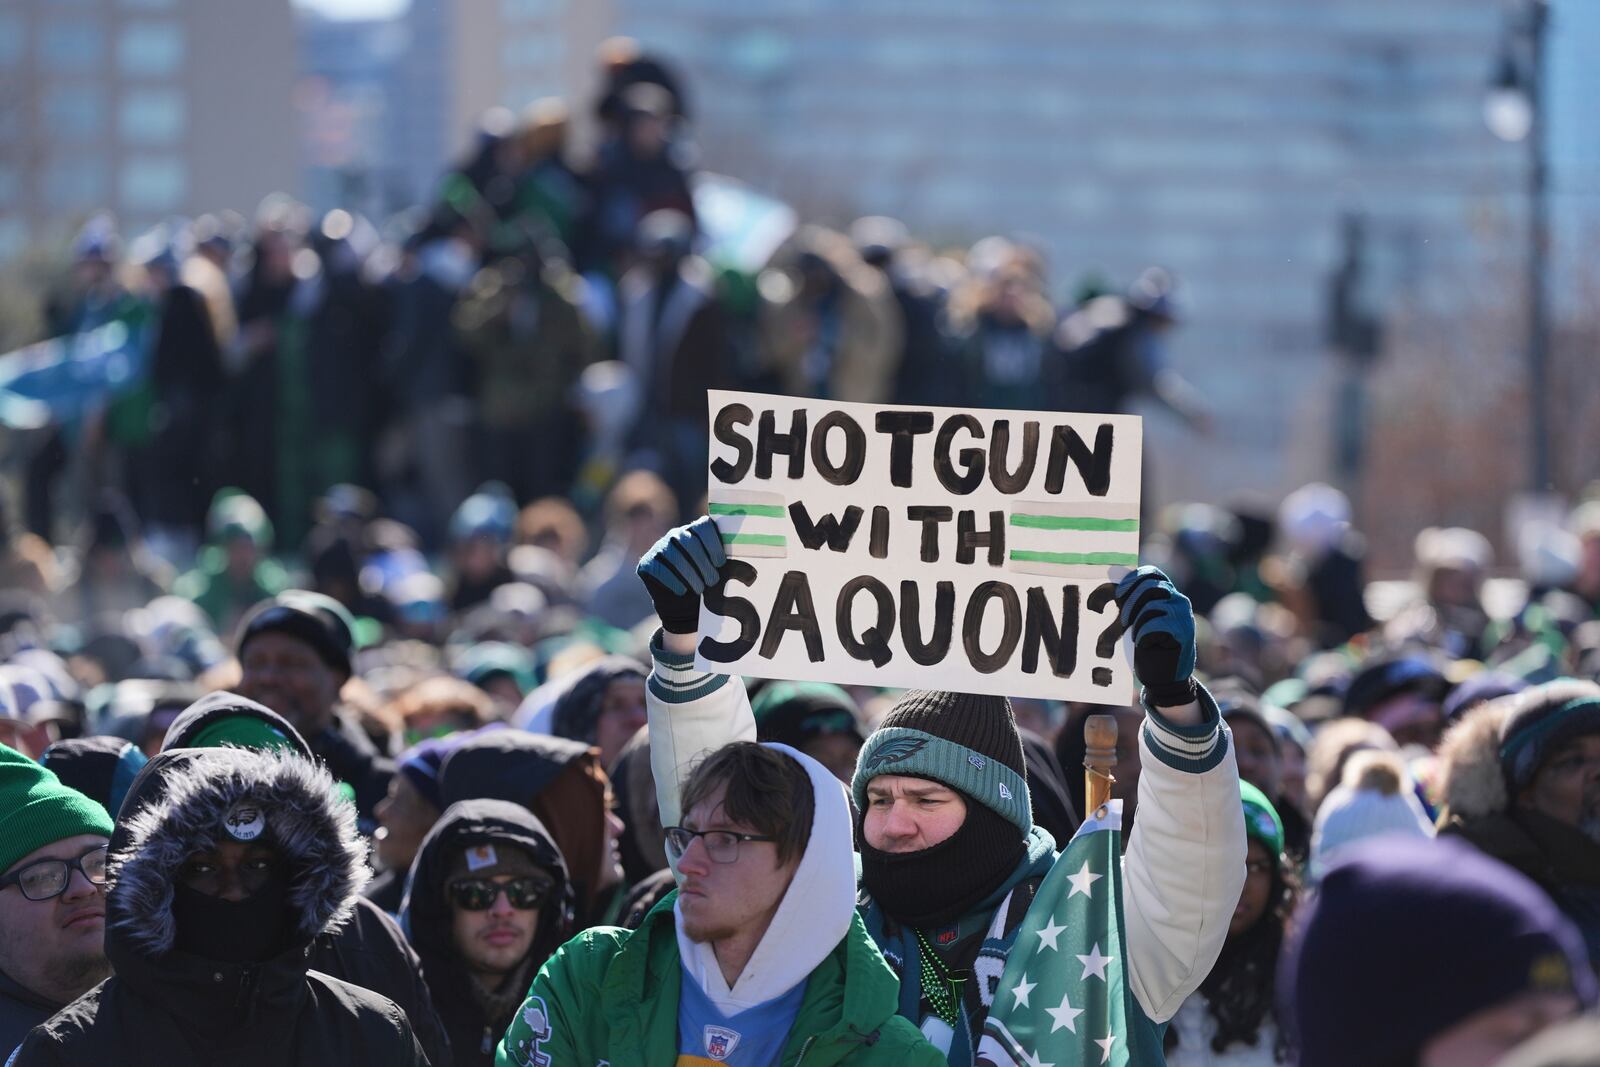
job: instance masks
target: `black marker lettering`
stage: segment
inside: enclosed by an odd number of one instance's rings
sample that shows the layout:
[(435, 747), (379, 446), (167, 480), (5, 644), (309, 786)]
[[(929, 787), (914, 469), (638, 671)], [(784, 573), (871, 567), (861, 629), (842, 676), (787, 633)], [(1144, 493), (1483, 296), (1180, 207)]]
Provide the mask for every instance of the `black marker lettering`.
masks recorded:
[(821, 662), (823, 658), (822, 640), (807, 576), (802, 571), (788, 571), (780, 582), (759, 655), (769, 660), (776, 654), (783, 634), (789, 630), (796, 630), (803, 635), (809, 661), (813, 663)]
[(869, 553), (873, 558), (882, 559), (886, 558), (888, 553), (889, 525), (889, 510), (886, 506), (878, 505), (873, 507), (869, 546)]
[(940, 523), (950, 521), (954, 514), (953, 508), (946, 506), (909, 506), (907, 510), (907, 516), (910, 521), (923, 523), (921, 542), (921, 561), (927, 563), (937, 562), (939, 557), (938, 536), (938, 527)]
[(984, 451), (980, 448), (965, 448), (959, 454), (959, 460), (966, 472), (958, 475), (951, 462), (950, 451), (954, 436), (959, 430), (965, 430), (980, 441), (984, 435), (982, 424), (974, 416), (964, 413), (950, 416), (942, 425), (936, 439), (934, 454), (935, 471), (943, 487), (949, 492), (960, 495), (970, 494), (982, 483), (984, 468)]
[(737, 621), (740, 626), (739, 634), (733, 641), (723, 642), (707, 637), (700, 642), (699, 651), (707, 660), (720, 663), (734, 662), (746, 655), (755, 647), (761, 628), (759, 613), (753, 603), (746, 599), (727, 593), (727, 586), (735, 581), (747, 586), (753, 585), (756, 578), (755, 568), (744, 560), (728, 559), (721, 570), (721, 580), (706, 590), (703, 598), (705, 606), (714, 614)]
[(778, 434), (775, 429), (775, 413), (770, 410), (762, 411), (758, 423), (755, 469), (757, 478), (770, 479), (772, 475), (773, 458), (775, 453), (782, 453), (788, 456), (788, 478), (795, 479), (802, 477), (804, 469), (807, 411), (798, 407), (792, 414), (790, 432)]
[[(859, 477), (864, 467), (866, 456), (866, 440), (864, 431), (854, 419), (842, 412), (831, 411), (820, 419), (812, 435), (811, 446), (812, 463), (822, 477), (832, 485), (841, 486), (853, 484)], [(845, 457), (842, 463), (834, 465), (829, 457), (827, 444), (829, 432), (836, 428), (843, 430), (845, 439)]]
[(1092, 452), (1072, 427), (1064, 425), (1056, 426), (1053, 431), (1046, 472), (1045, 489), (1049, 494), (1059, 494), (1063, 487), (1067, 462), (1071, 461), (1076, 468), (1088, 492), (1094, 496), (1105, 496), (1109, 489), (1114, 441), (1112, 424), (1104, 423), (1098, 428)]
[(831, 513), (822, 515), (814, 524), (803, 502), (795, 501), (789, 505), (790, 516), (797, 534), (804, 547), (810, 550), (819, 550), (825, 542), (830, 551), (843, 552), (847, 550), (864, 514), (861, 507), (852, 504), (845, 509), (842, 522), (836, 519)]
[(993, 510), (989, 512), (989, 531), (980, 533), (975, 528), (975, 512), (963, 509), (957, 516), (957, 539), (956, 562), (960, 564), (970, 564), (974, 562), (976, 548), (987, 547), (987, 561), (992, 566), (1000, 566), (1004, 560), (1005, 542), (1005, 516), (1003, 511)]
[(930, 666), (942, 661), (948, 653), (952, 641), (955, 594), (954, 582), (942, 580), (936, 584), (933, 633), (931, 640), (922, 640), (919, 586), (914, 580), (902, 580), (901, 585), (900, 623), (902, 644), (909, 657), (920, 666)]
[(1009, 450), (1010, 428), (1009, 420), (999, 419), (992, 426), (989, 460), (990, 480), (1000, 493), (1013, 494), (1026, 490), (1036, 464), (1039, 438), (1039, 423), (1030, 419), (1023, 424), (1023, 454), (1015, 471), (1006, 471), (1006, 463)]
[[(840, 591), (836, 609), (836, 625), (841, 644), (854, 659), (872, 662), (874, 666), (882, 667), (893, 657), (888, 645), (888, 637), (894, 630), (895, 608), (893, 598), (881, 581), (871, 576), (859, 576), (848, 581)], [(877, 603), (877, 621), (858, 637), (854, 632), (853, 617), (853, 603), (857, 593), (867, 589)]]
[(1023, 673), (1036, 674), (1041, 643), (1049, 656), (1052, 673), (1057, 677), (1071, 677), (1076, 667), (1080, 606), (1080, 589), (1074, 585), (1063, 585), (1063, 602), (1059, 628), (1052, 614), (1044, 589), (1031, 586), (1027, 591), (1027, 604), (1021, 663)]
[(736, 427), (748, 425), (752, 420), (753, 414), (750, 408), (743, 404), (730, 404), (718, 411), (713, 424), (713, 434), (719, 442), (735, 449), (737, 459), (731, 463), (720, 457), (712, 462), (710, 469), (716, 480), (726, 484), (734, 484), (742, 480), (749, 471), (754, 451), (749, 439), (737, 433)]
[(875, 421), (875, 430), (879, 433), (892, 435), (890, 459), (890, 474), (891, 484), (897, 487), (911, 487), (913, 470), (913, 449), (915, 436), (932, 432), (934, 421), (932, 411), (882, 411), (877, 413)]
[[(968, 602), (963, 621), (963, 645), (970, 663), (979, 673), (989, 674), (998, 671), (1009, 661), (1021, 636), (1022, 624), (1020, 601), (1016, 592), (1010, 585), (999, 581), (987, 581), (977, 586)], [(983, 652), (980, 639), (982, 625), (988, 601), (998, 599), (1002, 605), (1004, 625), (1000, 641), (992, 653)]]

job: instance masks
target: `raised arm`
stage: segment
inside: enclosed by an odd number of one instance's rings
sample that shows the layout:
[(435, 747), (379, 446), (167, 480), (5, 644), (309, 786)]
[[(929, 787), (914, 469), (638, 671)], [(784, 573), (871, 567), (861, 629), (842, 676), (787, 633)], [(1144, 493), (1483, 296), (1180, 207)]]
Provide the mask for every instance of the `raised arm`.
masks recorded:
[(719, 580), (719, 573), (726, 560), (720, 536), (712, 518), (704, 517), (670, 532), (641, 558), (637, 571), (649, 591), (663, 626), (651, 641), (653, 667), (646, 686), (651, 759), (662, 825), (675, 826), (681, 816), (679, 800), (681, 785), (697, 760), (729, 742), (756, 739), (755, 724), (743, 682), (737, 677), (695, 670), (693, 659), (696, 646), (701, 594)]
[(1192, 679), (1195, 657), (1192, 607), (1159, 570), (1146, 566), (1127, 578), (1117, 592), (1123, 621), (1135, 642), (1135, 670), (1143, 686), (1142, 700), (1147, 716), (1140, 734), (1142, 765), (1136, 821), (1124, 862), (1124, 910), (1131, 987), (1146, 1015), (1158, 1023), (1167, 1020), (1207, 976), (1222, 946), (1245, 876), (1246, 844), (1235, 759), (1227, 729), (1210, 694)]

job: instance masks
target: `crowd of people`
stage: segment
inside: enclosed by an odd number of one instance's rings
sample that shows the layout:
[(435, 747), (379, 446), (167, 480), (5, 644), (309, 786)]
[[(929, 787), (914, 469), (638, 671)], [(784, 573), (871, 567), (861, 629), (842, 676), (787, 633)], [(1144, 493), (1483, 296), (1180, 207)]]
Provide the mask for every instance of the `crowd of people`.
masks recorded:
[[(1122, 987), (1115, 1032), (1091, 1034), (1074, 986), (1046, 1016), (1052, 1042), (1028, 1063), (1468, 1067), (1600, 1064), (1594, 1019), (1600, 946), (1600, 495), (1520, 543), (1521, 603), (1489, 609), (1490, 541), (1460, 527), (1418, 534), (1412, 600), (1376, 609), (1348, 499), (1314, 484), (1277, 501), (1179, 505), (1147, 529), (1141, 567), (1116, 590), (1142, 696), (1129, 707), (722, 676), (694, 669), (700, 599), (727, 562), (703, 505), (707, 387), (759, 387), (833, 399), (1116, 412), (1145, 392), (1204, 428), (1205, 406), (1164, 364), (1164, 336), (1179, 316), (1169, 277), (1151, 270), (1121, 294), (1088, 289), (1063, 310), (1050, 300), (1044, 260), (1024, 242), (991, 237), (957, 258), (921, 246), (891, 219), (863, 219), (846, 234), (804, 226), (756, 271), (708, 261), (686, 153), (688, 108), (672, 70), (625, 42), (609, 42), (593, 163), (566, 156), (567, 110), (551, 101), (489, 125), (430, 210), (385, 233), (345, 211), (311, 222), (301, 207), (275, 198), (253, 222), (211, 217), (121, 242), (103, 219), (79, 237), (72, 290), (51, 306), (53, 330), (131, 353), (140, 372), (58, 404), (32, 435), (20, 510), (0, 517), (0, 1046), (13, 1064), (358, 1063), (556, 1067), (633, 1063), (1006, 1065), (993, 1039), (1047, 972)], [(1086, 809), (1086, 719), (1099, 712), (1119, 721), (1113, 784), (1126, 844), (1119, 876), (1059, 869), (1062, 854), (1106, 816)], [(1028, 918), (1064, 882), (1068, 899), (1110, 891), (1123, 934), (1072, 960)]]
[(285, 196), (269, 196), (250, 221), (231, 211), (167, 222), (125, 241), (110, 216), (92, 217), (72, 246), (70, 273), (48, 292), (44, 334), (74, 340), (53, 365), (76, 364), (63, 383), (25, 360), (20, 383), (0, 364), (0, 389), (45, 405), (7, 457), (24, 467), (23, 525), (50, 541), (70, 536), (107, 486), (126, 496), (158, 555), (182, 566), (200, 546), (207, 506), (219, 488), (235, 487), (259, 502), (291, 545), (299, 545), (314, 519), (305, 505), (338, 483), (368, 486), (432, 553), (446, 540), (445, 516), (481, 482), (498, 481), (519, 503), (563, 493), (591, 519), (620, 471), (644, 467), (662, 476), (688, 513), (704, 484), (706, 388), (745, 387), (854, 401), (971, 404), (1117, 411), (1145, 392), (1202, 424), (1207, 417), (1195, 391), (1166, 366), (1164, 337), (1182, 314), (1172, 278), (1153, 268), (1120, 293), (1095, 280), (1058, 303), (1045, 257), (1027, 238), (987, 237), (965, 251), (930, 248), (891, 218), (862, 218), (845, 232), (796, 222), (773, 201), (765, 244), (720, 233), (701, 205), (681, 78), (626, 40), (602, 46), (603, 90), (591, 116), (598, 144), (585, 160), (570, 144), (578, 118), (558, 99), (485, 116), (473, 150), (443, 177), (430, 204), (376, 222), (339, 207), (320, 216)]
[[(443, 576), (431, 571), (412, 534), (349, 486), (320, 501), (312, 541), (349, 562), (341, 572), (265, 555), (260, 505), (235, 492), (212, 509), (216, 569), (183, 575), (168, 592), (143, 559), (133, 518), (62, 586), (11, 542), (0, 715), (0, 1042), (23, 1064), (93, 1062), (145, 1049), (153, 1062), (590, 1063), (642, 1049), (731, 1063), (789, 1062), (814, 1038), (840, 1059), (986, 1063), (981, 1036), (1029, 903), (1084, 817), (1085, 717), (1112, 713), (1121, 723), (1112, 796), (1122, 804), (1130, 1062), (1174, 1065), (1595, 1063), (1587, 1024), (1561, 1025), (1595, 1004), (1600, 930), (1600, 502), (1577, 507), (1564, 537), (1547, 539), (1519, 611), (1494, 615), (1483, 604), (1489, 542), (1468, 529), (1428, 529), (1417, 540), (1416, 599), (1377, 621), (1367, 613), (1360, 538), (1336, 489), (1308, 485), (1268, 517), (1191, 505), (1145, 552), (1167, 569), (1136, 571), (1119, 591), (1144, 700), (1131, 708), (724, 677), (693, 669), (700, 594), (717, 581), (724, 557), (712, 519), (670, 529), (677, 506), (656, 476), (638, 471), (618, 485), (595, 577), (582, 517), (549, 499), (518, 510), (497, 491), (468, 498)], [(1546, 1058), (1503, 1058), (1548, 1029)]]

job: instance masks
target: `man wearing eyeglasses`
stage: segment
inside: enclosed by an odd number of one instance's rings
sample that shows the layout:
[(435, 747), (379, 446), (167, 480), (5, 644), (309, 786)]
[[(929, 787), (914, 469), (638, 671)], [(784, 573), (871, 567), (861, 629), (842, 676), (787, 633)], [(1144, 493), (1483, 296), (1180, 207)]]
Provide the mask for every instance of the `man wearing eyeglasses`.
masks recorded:
[(548, 831), (525, 807), (502, 800), (467, 800), (450, 806), (425, 838), (413, 862), (400, 920), (422, 962), (423, 974), (448, 1034), (456, 1067), (487, 1067), (540, 965), (574, 930), (574, 899), (563, 857)]
[(103, 947), (105, 914), (105, 858), (113, 823), (103, 808), (82, 794), (61, 784), (54, 774), (11, 748), (0, 745), (0, 980), (0, 1063), (23, 1040), (27, 1032), (111, 974)]
[(818, 762), (786, 746), (739, 742), (721, 748), (700, 762), (684, 785), (681, 824), (665, 828), (666, 849), (679, 885), (648, 913), (637, 930), (594, 927), (568, 942), (543, 965), (498, 1051), (498, 1067), (581, 1067), (624, 1062), (666, 1063), (674, 1051), (676, 1067), (763, 1067), (783, 1063), (940, 1067), (942, 1058), (898, 1012), (898, 983), (856, 914), (849, 806), (839, 782)]

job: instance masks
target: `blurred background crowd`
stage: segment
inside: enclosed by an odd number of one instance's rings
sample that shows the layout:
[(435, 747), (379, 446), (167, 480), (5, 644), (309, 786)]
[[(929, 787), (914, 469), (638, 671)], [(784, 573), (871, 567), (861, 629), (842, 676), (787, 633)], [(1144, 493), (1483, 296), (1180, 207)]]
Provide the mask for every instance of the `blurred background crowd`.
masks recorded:
[[(490, 110), (422, 205), (402, 208), (368, 185), (333, 182), (333, 207), (272, 195), (246, 216), (237, 207), (127, 230), (111, 212), (91, 212), (24, 287), (6, 288), (8, 341), (27, 346), (0, 358), (0, 740), (38, 759), (60, 742), (97, 736), (153, 756), (182, 710), (209, 692), (233, 690), (280, 713), (353, 794), (381, 871), (372, 895), (392, 912), (424, 836), (445, 806), (438, 771), (458, 745), (486, 754), (482, 781), (581, 780), (582, 800), (543, 806), (569, 866), (584, 873), (584, 921), (624, 917), (625, 892), (663, 867), (643, 723), (652, 605), (633, 568), (649, 545), (703, 508), (706, 388), (759, 389), (855, 401), (1112, 412), (1157, 411), (1144, 557), (1169, 572), (1201, 617), (1199, 664), (1232, 727), (1239, 765), (1277, 830), (1253, 835), (1251, 881), (1214, 979), (1174, 1029), (1172, 1063), (1200, 1042), (1270, 1048), (1271, 971), (1296, 894), (1350, 841), (1381, 831), (1457, 835), (1534, 879), (1600, 951), (1599, 717), (1538, 726), (1555, 709), (1590, 706), (1600, 673), (1600, 485), (1592, 447), (1597, 400), (1583, 315), (1553, 344), (1537, 286), (1529, 317), (1542, 361), (1530, 387), (1502, 365), (1418, 354), (1377, 409), (1364, 408), (1365, 374), (1383, 347), (1360, 211), (1341, 216), (1341, 253), (1325, 294), (1342, 399), (1318, 482), (1231, 493), (1185, 492), (1197, 462), (1234, 488), (1256, 484), (1206, 447), (1220, 436), (1265, 462), (1292, 448), (1257, 408), (1293, 423), (1299, 396), (1239, 392), (1252, 364), (1181, 373), (1190, 301), (1166, 268), (1063, 276), (1051, 244), (1018, 227), (972, 241), (877, 214), (853, 219), (789, 184), (781, 200), (700, 167), (690, 72), (638, 40), (611, 37), (581, 55), (590, 95)], [(762, 738), (796, 743), (847, 780), (861, 742), (893, 696), (867, 687), (752, 686)], [(1078, 821), (1086, 706), (1018, 699), (1038, 822), (1064, 842)], [(1117, 794), (1134, 805), (1138, 778), (1138, 709), (1124, 709)], [(1505, 35), (1508, 91), (1542, 30), (1515, 21)], [(1525, 485), (1523, 453), (1533, 453), (1537, 498), (1502, 524), (1507, 488)], [(1455, 25), (1441, 9), (1418, 35), (1499, 29), (1498, 11)], [(743, 36), (736, 53), (758, 75), (782, 41)], [(1431, 336), (1425, 301), (1389, 324), (1401, 336)], [(1409, 81), (1378, 62), (1373, 110)], [(118, 52), (133, 72), (161, 51), (154, 37)], [(1571, 761), (1564, 788), (1542, 777), (1555, 758)], [(1401, 419), (1368, 423), (1399, 396)], [(74, 41), (41, 35), (40, 57)], [(1006, 159), (981, 161), (1001, 186)], [(526, 737), (578, 742), (546, 751)], [(1464, 311), (1450, 329), (1478, 332)]]

